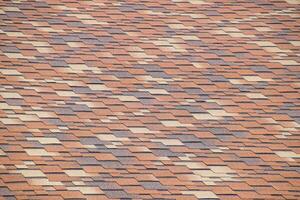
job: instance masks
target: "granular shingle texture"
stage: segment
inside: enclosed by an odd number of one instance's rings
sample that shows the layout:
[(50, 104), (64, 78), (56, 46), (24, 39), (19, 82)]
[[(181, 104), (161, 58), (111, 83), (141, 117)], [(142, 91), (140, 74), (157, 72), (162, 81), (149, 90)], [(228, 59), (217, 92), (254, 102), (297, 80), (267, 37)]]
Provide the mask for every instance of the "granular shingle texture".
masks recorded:
[(300, 56), (300, 0), (218, 1), (203, 0), (115, 1), (64, 1), (54, 0), (32, 1), (0, 1), (0, 199), (54, 199), (182, 199), (186, 200), (203, 199), (260, 199), (275, 200), (284, 199), (295, 200), (300, 199)]

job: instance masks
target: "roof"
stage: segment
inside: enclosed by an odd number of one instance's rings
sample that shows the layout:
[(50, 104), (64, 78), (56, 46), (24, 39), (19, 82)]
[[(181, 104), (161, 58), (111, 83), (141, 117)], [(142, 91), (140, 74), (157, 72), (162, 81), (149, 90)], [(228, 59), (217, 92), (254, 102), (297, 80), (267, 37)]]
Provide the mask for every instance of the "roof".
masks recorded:
[(0, 12), (0, 111), (0, 199), (186, 199), (300, 199), (299, 169), (300, 147), (299, 139), (300, 113), (299, 75), (300, 69), (299, 0), (255, 1), (208, 1), (204, 0), (142, 1), (48, 1), (1, 1)]

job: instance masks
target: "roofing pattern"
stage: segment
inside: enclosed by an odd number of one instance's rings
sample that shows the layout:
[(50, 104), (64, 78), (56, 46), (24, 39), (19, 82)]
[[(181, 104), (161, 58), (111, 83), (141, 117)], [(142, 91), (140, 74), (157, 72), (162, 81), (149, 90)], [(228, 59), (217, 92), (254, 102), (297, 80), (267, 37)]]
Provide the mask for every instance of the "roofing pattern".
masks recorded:
[(300, 71), (299, 0), (249, 1), (162, 0), (158, 1), (60, 1), (56, 0), (38, 1), (0, 1), (0, 65), (0, 199), (231, 199), (300, 199), (299, 167), (300, 149), (299, 136), (300, 120), (299, 81)]

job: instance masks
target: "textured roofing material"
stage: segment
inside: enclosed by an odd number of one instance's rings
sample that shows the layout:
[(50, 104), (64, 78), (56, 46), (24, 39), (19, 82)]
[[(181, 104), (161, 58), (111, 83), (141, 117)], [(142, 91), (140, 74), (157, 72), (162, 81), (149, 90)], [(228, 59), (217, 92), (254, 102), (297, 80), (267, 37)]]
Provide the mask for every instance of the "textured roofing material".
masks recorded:
[(0, 158), (0, 199), (189, 199), (271, 199), (300, 199), (299, 163), (300, 157), (300, 64), (300, 14), (300, 5), (298, 0), (250, 1), (212, 1), (198, 0), (144, 1), (1, 1), (0, 6)]

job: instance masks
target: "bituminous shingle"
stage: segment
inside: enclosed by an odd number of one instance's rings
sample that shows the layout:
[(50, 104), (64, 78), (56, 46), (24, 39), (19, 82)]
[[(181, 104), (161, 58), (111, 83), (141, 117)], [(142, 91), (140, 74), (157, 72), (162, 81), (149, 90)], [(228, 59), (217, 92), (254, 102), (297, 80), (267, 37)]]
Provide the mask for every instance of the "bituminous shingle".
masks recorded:
[(294, 0), (259, 2), (246, 0), (237, 2), (194, 0), (150, 1), (131, 2), (127, 1), (68, 1), (6, 1), (0, 2), (1, 25), (0, 34), (0, 196), (7, 199), (299, 199), (299, 129), (300, 125), (299, 108), (299, 49), (300, 41), (298, 36), (300, 20), (298, 12), (299, 2)]

